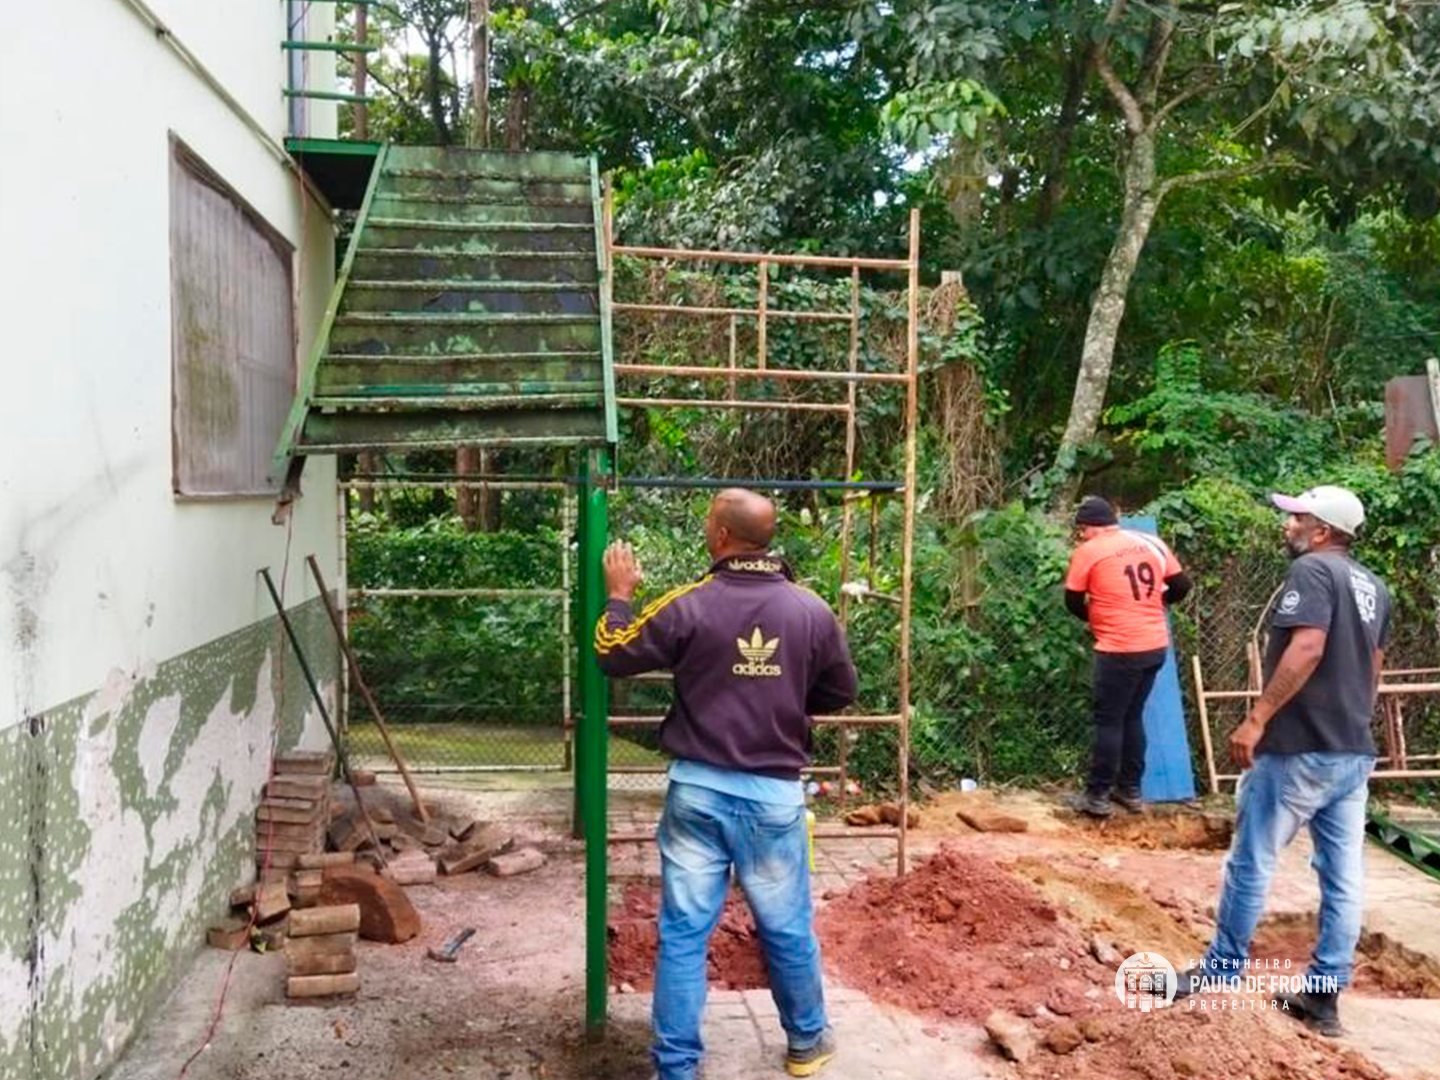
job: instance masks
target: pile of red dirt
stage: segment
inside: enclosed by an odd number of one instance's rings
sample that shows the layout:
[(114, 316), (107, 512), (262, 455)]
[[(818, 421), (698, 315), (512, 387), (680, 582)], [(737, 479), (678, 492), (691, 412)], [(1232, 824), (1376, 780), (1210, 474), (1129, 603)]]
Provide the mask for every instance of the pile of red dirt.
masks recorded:
[[(1062, 1075), (1080, 1080), (1350, 1080), (1384, 1080), (1389, 1074), (1359, 1054), (1308, 1032), (1294, 1020), (1276, 1012), (1238, 1010), (1221, 1013), (1199, 1012), (1178, 1006), (1154, 1013), (1116, 1011), (1082, 1024), (1084, 1035), (1062, 1061), (1053, 1052), (1039, 1051), (1013, 1074), (1034, 1080)], [(1051, 1028), (1066, 1024), (1064, 1020), (1051, 1022)], [(1075, 1039), (1062, 1044), (1068, 1048)]]
[(1111, 991), (1115, 969), (1095, 962), (1079, 932), (1031, 887), (986, 858), (945, 847), (902, 878), (873, 877), (827, 904), (817, 920), (825, 962), (847, 983), (884, 1002), (917, 1012), (980, 1020), (997, 1008), (1035, 1017), (1041, 1005), (1054, 1014), (1079, 1017), (1119, 1006)]
[[(611, 982), (616, 985), (628, 985), (639, 992), (653, 990), (658, 938), (656, 920), (660, 895), (652, 888), (632, 884), (626, 889), (620, 908), (612, 914), (608, 927), (608, 955)], [(765, 964), (754, 922), (741, 894), (733, 892), (727, 898), (720, 922), (710, 941), (707, 974), (709, 987), (719, 990), (764, 988), (769, 986)]]

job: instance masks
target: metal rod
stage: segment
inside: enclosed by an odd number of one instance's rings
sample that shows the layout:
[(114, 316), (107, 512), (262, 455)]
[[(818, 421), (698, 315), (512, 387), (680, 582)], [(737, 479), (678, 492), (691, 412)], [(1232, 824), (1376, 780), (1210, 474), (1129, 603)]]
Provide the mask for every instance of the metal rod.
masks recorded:
[(351, 588), (348, 595), (357, 598), (471, 598), (496, 599), (535, 598), (564, 598), (563, 589), (522, 588), (510, 589), (499, 588), (489, 589), (457, 589)]
[(845, 490), (887, 492), (900, 492), (904, 490), (903, 483), (892, 481), (841, 481), (817, 480), (741, 478), (721, 478), (647, 477), (621, 476), (619, 480), (620, 487), (703, 489), (722, 489), (732, 487), (775, 490)]
[(833, 267), (848, 269), (854, 267), (870, 269), (905, 270), (909, 265), (908, 260), (863, 257), (819, 256), (796, 254), (757, 253), (640, 246), (614, 245), (611, 250), (615, 255), (683, 261), (706, 261), (751, 264), (766, 262), (780, 265)]
[(376, 701), (363, 676), (358, 660), (345, 635), (345, 628), (333, 601), (315, 556), (311, 553), (306, 560), (317, 586), (323, 604), (337, 637), (351, 680), (365, 702), (377, 729), (408, 790), (417, 814), (421, 821), (429, 824), (430, 816), (400, 752), (392, 739), (388, 726)]
[(810, 311), (770, 308), (756, 308), (654, 304), (627, 302), (615, 302), (612, 310), (642, 313), (667, 314), (685, 314), (701, 316), (718, 316), (790, 319), (801, 321), (834, 322), (848, 322), (850, 318), (847, 312), (825, 311)]
[(837, 413), (847, 413), (847, 406), (839, 403), (793, 402), (769, 400), (699, 399), (677, 398), (622, 397), (615, 399), (618, 406), (636, 408), (659, 407), (663, 408), (680, 407), (711, 409), (731, 409)]
[(340, 770), (354, 797), (357, 809), (365, 825), (382, 866), (386, 865), (379, 836), (365, 806), (358, 787), (354, 781), (342, 743), (298, 637), (267, 566), (260, 572), (296, 658), (335, 750)]
[(561, 517), (559, 542), (561, 566), (562, 588), (566, 601), (560, 605), (562, 656), (562, 696), (561, 719), (565, 742), (564, 767), (566, 771), (572, 771), (574, 747), (571, 734), (572, 716), (572, 651), (569, 646), (573, 631), (572, 606), (573, 602), (570, 551), (570, 542), (573, 525), (570, 500), (567, 492), (561, 495), (560, 502)]
[[(454, 773), (522, 773), (561, 772), (565, 771), (562, 765), (509, 764), (504, 765), (408, 765), (411, 774), (432, 775)], [(394, 768), (383, 766), (374, 766), (370, 770), (378, 774), (390, 775), (396, 772)]]
[[(368, 55), (362, 52), (355, 55), (353, 62), (354, 67), (352, 79), (356, 97), (355, 106), (352, 113), (355, 138), (360, 141), (368, 140), (368, 101), (366, 94), (368, 75)], [(361, 2), (354, 5), (355, 35), (357, 41), (365, 42), (368, 37), (368, 3)]]
[[(814, 725), (844, 727), (868, 727), (893, 726), (901, 723), (902, 717), (898, 714), (822, 715), (811, 717)], [(609, 716), (608, 722), (611, 727), (632, 726), (654, 726), (660, 724), (665, 718), (665, 714), (622, 714)]]
[[(608, 991), (607, 970), (607, 828), (608, 684), (601, 671), (593, 648), (587, 647), (589, 634), (576, 634), (584, 642), (578, 664), (583, 710), (577, 745), (580, 756), (577, 772), (585, 840), (586, 950), (586, 1028), (593, 1036), (605, 1028)], [(580, 578), (581, 610), (578, 622), (581, 628), (593, 627), (605, 604), (602, 558), (609, 530), (606, 482), (609, 469), (602, 453), (591, 451), (583, 462), (580, 515)]]
[(722, 368), (687, 365), (615, 364), (616, 375), (736, 380), (736, 378), (787, 381), (904, 384), (908, 379), (903, 373), (811, 370), (768, 367), (764, 370), (737, 368), (732, 365)]
[(905, 418), (905, 481), (901, 587), (899, 687), (900, 721), (898, 762), (899, 774), (899, 831), (897, 857), (897, 876), (903, 876), (906, 871), (906, 860), (909, 781), (908, 777), (911, 698), (911, 641), (913, 562), (916, 498), (919, 342), (920, 238), (920, 215), (918, 209), (912, 209), (909, 216), (909, 250), (907, 304), (907, 375)]
[[(853, 267), (851, 273), (849, 346), (847, 360), (847, 406), (845, 460), (845, 478), (854, 477), (857, 445), (857, 383), (855, 377), (858, 371), (860, 304), (859, 267)], [(842, 584), (850, 580), (851, 574), (854, 505), (852, 499), (847, 497), (842, 502), (840, 577)], [(849, 739), (842, 733), (839, 739), (838, 753), (840, 782), (837, 802), (844, 807), (848, 780)], [(850, 595), (842, 588), (838, 599), (839, 619), (843, 630), (848, 632), (850, 603)]]
[(372, 489), (450, 489), (460, 487), (487, 487), (493, 490), (566, 490), (567, 484), (562, 481), (496, 481), (472, 478), (458, 479), (452, 480), (349, 480), (340, 482), (340, 488), (357, 490)]

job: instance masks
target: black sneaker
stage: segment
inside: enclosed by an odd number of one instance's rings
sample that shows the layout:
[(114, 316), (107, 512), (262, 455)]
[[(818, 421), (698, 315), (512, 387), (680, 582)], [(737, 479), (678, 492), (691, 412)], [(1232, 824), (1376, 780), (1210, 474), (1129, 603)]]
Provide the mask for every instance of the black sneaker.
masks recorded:
[(827, 1027), (815, 1045), (804, 1050), (788, 1049), (785, 1063), (787, 1074), (796, 1077), (808, 1077), (817, 1074), (836, 1054), (837, 1048), (833, 1031)]
[(1074, 795), (1067, 801), (1067, 805), (1073, 810), (1090, 817), (1103, 819), (1110, 817), (1113, 811), (1108, 798), (1104, 796), (1091, 794), (1087, 792)]
[(1140, 814), (1144, 812), (1145, 806), (1138, 788), (1131, 790), (1117, 790), (1112, 792), (1110, 796), (1111, 801), (1131, 814)]
[(1318, 993), (1302, 992), (1294, 994), (1281, 994), (1272, 999), (1273, 1003), (1287, 1012), (1292, 1018), (1300, 1020), (1309, 1028), (1324, 1036), (1333, 1038), (1341, 1036), (1345, 1033), (1338, 1014), (1338, 992)]

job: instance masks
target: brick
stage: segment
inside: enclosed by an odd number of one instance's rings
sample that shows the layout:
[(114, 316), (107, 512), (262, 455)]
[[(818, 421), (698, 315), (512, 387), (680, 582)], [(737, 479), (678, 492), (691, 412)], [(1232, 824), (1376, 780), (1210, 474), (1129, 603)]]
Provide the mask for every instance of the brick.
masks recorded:
[(272, 952), (285, 948), (287, 941), (286, 922), (277, 922), (268, 926), (256, 927), (253, 934), (259, 941), (258, 949), (262, 952)]
[(255, 883), (235, 887), (231, 892), (229, 901), (232, 908), (243, 908), (252, 903), (255, 897), (257, 887)]
[(358, 940), (358, 931), (332, 933), (291, 937), (286, 944), (286, 955), (304, 956), (346, 954), (353, 954)]
[(287, 974), (291, 976), (302, 976), (346, 974), (357, 970), (357, 959), (353, 952), (339, 952), (331, 954), (294, 954), (287, 947), (286, 954)]
[(435, 858), (422, 851), (411, 851), (392, 860), (386, 868), (382, 871), (382, 875), (400, 885), (429, 884), (436, 880), (437, 870)]
[(426, 827), (419, 839), (425, 847), (437, 847), (447, 844), (450, 839), (448, 830), (440, 825), (431, 825)]
[(380, 805), (366, 807), (372, 821), (378, 825), (382, 823), (391, 824), (395, 824), (395, 818), (391, 807)]
[(333, 756), (329, 751), (293, 751), (276, 755), (274, 762), (274, 773), (279, 774), (297, 774), (329, 776), (333, 770), (334, 765)]
[(360, 981), (358, 973), (353, 972), (348, 974), (330, 975), (290, 976), (287, 980), (287, 996), (294, 998), (326, 997), (353, 994), (359, 991)]
[(255, 901), (256, 921), (260, 923), (268, 923), (286, 914), (291, 906), (284, 880), (277, 882), (270, 882), (262, 885), (258, 891)]
[(276, 774), (265, 785), (265, 797), (306, 799), (318, 803), (326, 801), (329, 790), (328, 776), (320, 775), (290, 774)]
[(337, 852), (310, 853), (300, 856), (296, 863), (297, 867), (301, 869), (322, 869), (326, 867), (338, 865), (351, 865), (356, 861), (354, 852)]
[(399, 832), (389, 841), (391, 848), (400, 853), (423, 850), (422, 846), (419, 841), (405, 833)]
[[(257, 847), (262, 855), (268, 853), (272, 855), (288, 854), (292, 856), (309, 853), (318, 846), (318, 833), (315, 837), (306, 836), (268, 835), (268, 831), (257, 834)], [(277, 860), (271, 858), (272, 865), (279, 865)], [(288, 864), (293, 866), (295, 861), (292, 857)]]
[(297, 888), (318, 887), (323, 879), (323, 868), (303, 868), (294, 870), (290, 876), (292, 884)]
[(267, 851), (257, 846), (257, 852), (256, 863), (262, 874), (267, 871), (276, 871), (283, 874), (295, 866), (304, 853), (273, 851)]
[(329, 833), (330, 844), (335, 850), (343, 852), (354, 852), (372, 843), (364, 824), (347, 815), (330, 824)]
[(355, 868), (333, 867), (326, 870), (321, 892), (321, 902), (325, 904), (349, 904), (359, 906), (359, 932), (364, 939), (392, 943), (404, 942), (416, 936), (421, 928), (419, 915), (401, 887), (386, 878)]
[(289, 932), (292, 939), (314, 935), (327, 935), (356, 931), (361, 927), (362, 913), (360, 906), (352, 901), (341, 901), (327, 900), (326, 905), (291, 913)]
[(547, 857), (536, 848), (524, 848), (510, 853), (497, 855), (488, 860), (485, 867), (491, 874), (501, 877), (508, 877), (530, 872), (544, 865)]
[(483, 827), (485, 823), (479, 819), (472, 819), (463, 823), (457, 822), (452, 824), (449, 831), (452, 838), (458, 842), (465, 842), (474, 834), (476, 830)]
[(1018, 817), (1001, 813), (992, 808), (979, 806), (957, 809), (956, 816), (970, 827), (981, 832), (1028, 832), (1028, 822)]
[(317, 843), (324, 837), (324, 831), (318, 823), (289, 823), (270, 820), (257, 821), (256, 829), (258, 841), (262, 846), (273, 845), (278, 841), (296, 840)]
[(256, 809), (256, 819), (260, 822), (270, 822), (311, 825), (320, 820), (323, 807), (319, 803), (300, 799), (278, 798), (264, 798)]
[(463, 843), (451, 843), (439, 853), (440, 866), (445, 875), (454, 875), (474, 870), (496, 855), (506, 851), (513, 845), (513, 838), (495, 825), (486, 825), (478, 829)]
[(374, 821), (374, 829), (377, 836), (382, 840), (391, 840), (400, 835), (399, 828), (393, 821), (388, 822)]
[(377, 782), (377, 776), (375, 772), (368, 770), (351, 769), (350, 773), (351, 779), (356, 787), (363, 787), (374, 786)]
[(207, 942), (212, 947), (228, 951), (234, 951), (249, 947), (249, 922), (231, 918), (226, 920), (219, 925), (210, 928), (207, 932)]

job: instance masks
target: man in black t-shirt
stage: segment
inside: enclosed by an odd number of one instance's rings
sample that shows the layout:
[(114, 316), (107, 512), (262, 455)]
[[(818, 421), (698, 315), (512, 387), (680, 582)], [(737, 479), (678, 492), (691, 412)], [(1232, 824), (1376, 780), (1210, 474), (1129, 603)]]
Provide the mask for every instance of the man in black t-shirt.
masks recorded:
[(1275, 1003), (1323, 1034), (1340, 1035), (1337, 995), (1349, 982), (1363, 911), (1363, 849), (1368, 780), (1377, 753), (1370, 729), (1390, 618), (1390, 597), (1384, 584), (1350, 556), (1350, 546), (1365, 518), (1361, 501), (1345, 488), (1321, 486), (1297, 496), (1271, 495), (1273, 503), (1288, 514), (1284, 526), (1286, 547), (1294, 561), (1275, 602), (1264, 663), (1264, 690), (1229, 739), (1232, 759), (1244, 771), (1238, 788), (1235, 832), (1225, 867), (1215, 935), (1201, 963), (1180, 974), (1176, 996), (1180, 999), (1244, 974), (1251, 938), (1263, 909), (1278, 853), (1304, 825), (1309, 827), (1321, 892), (1317, 943), (1302, 983), (1276, 995)]

